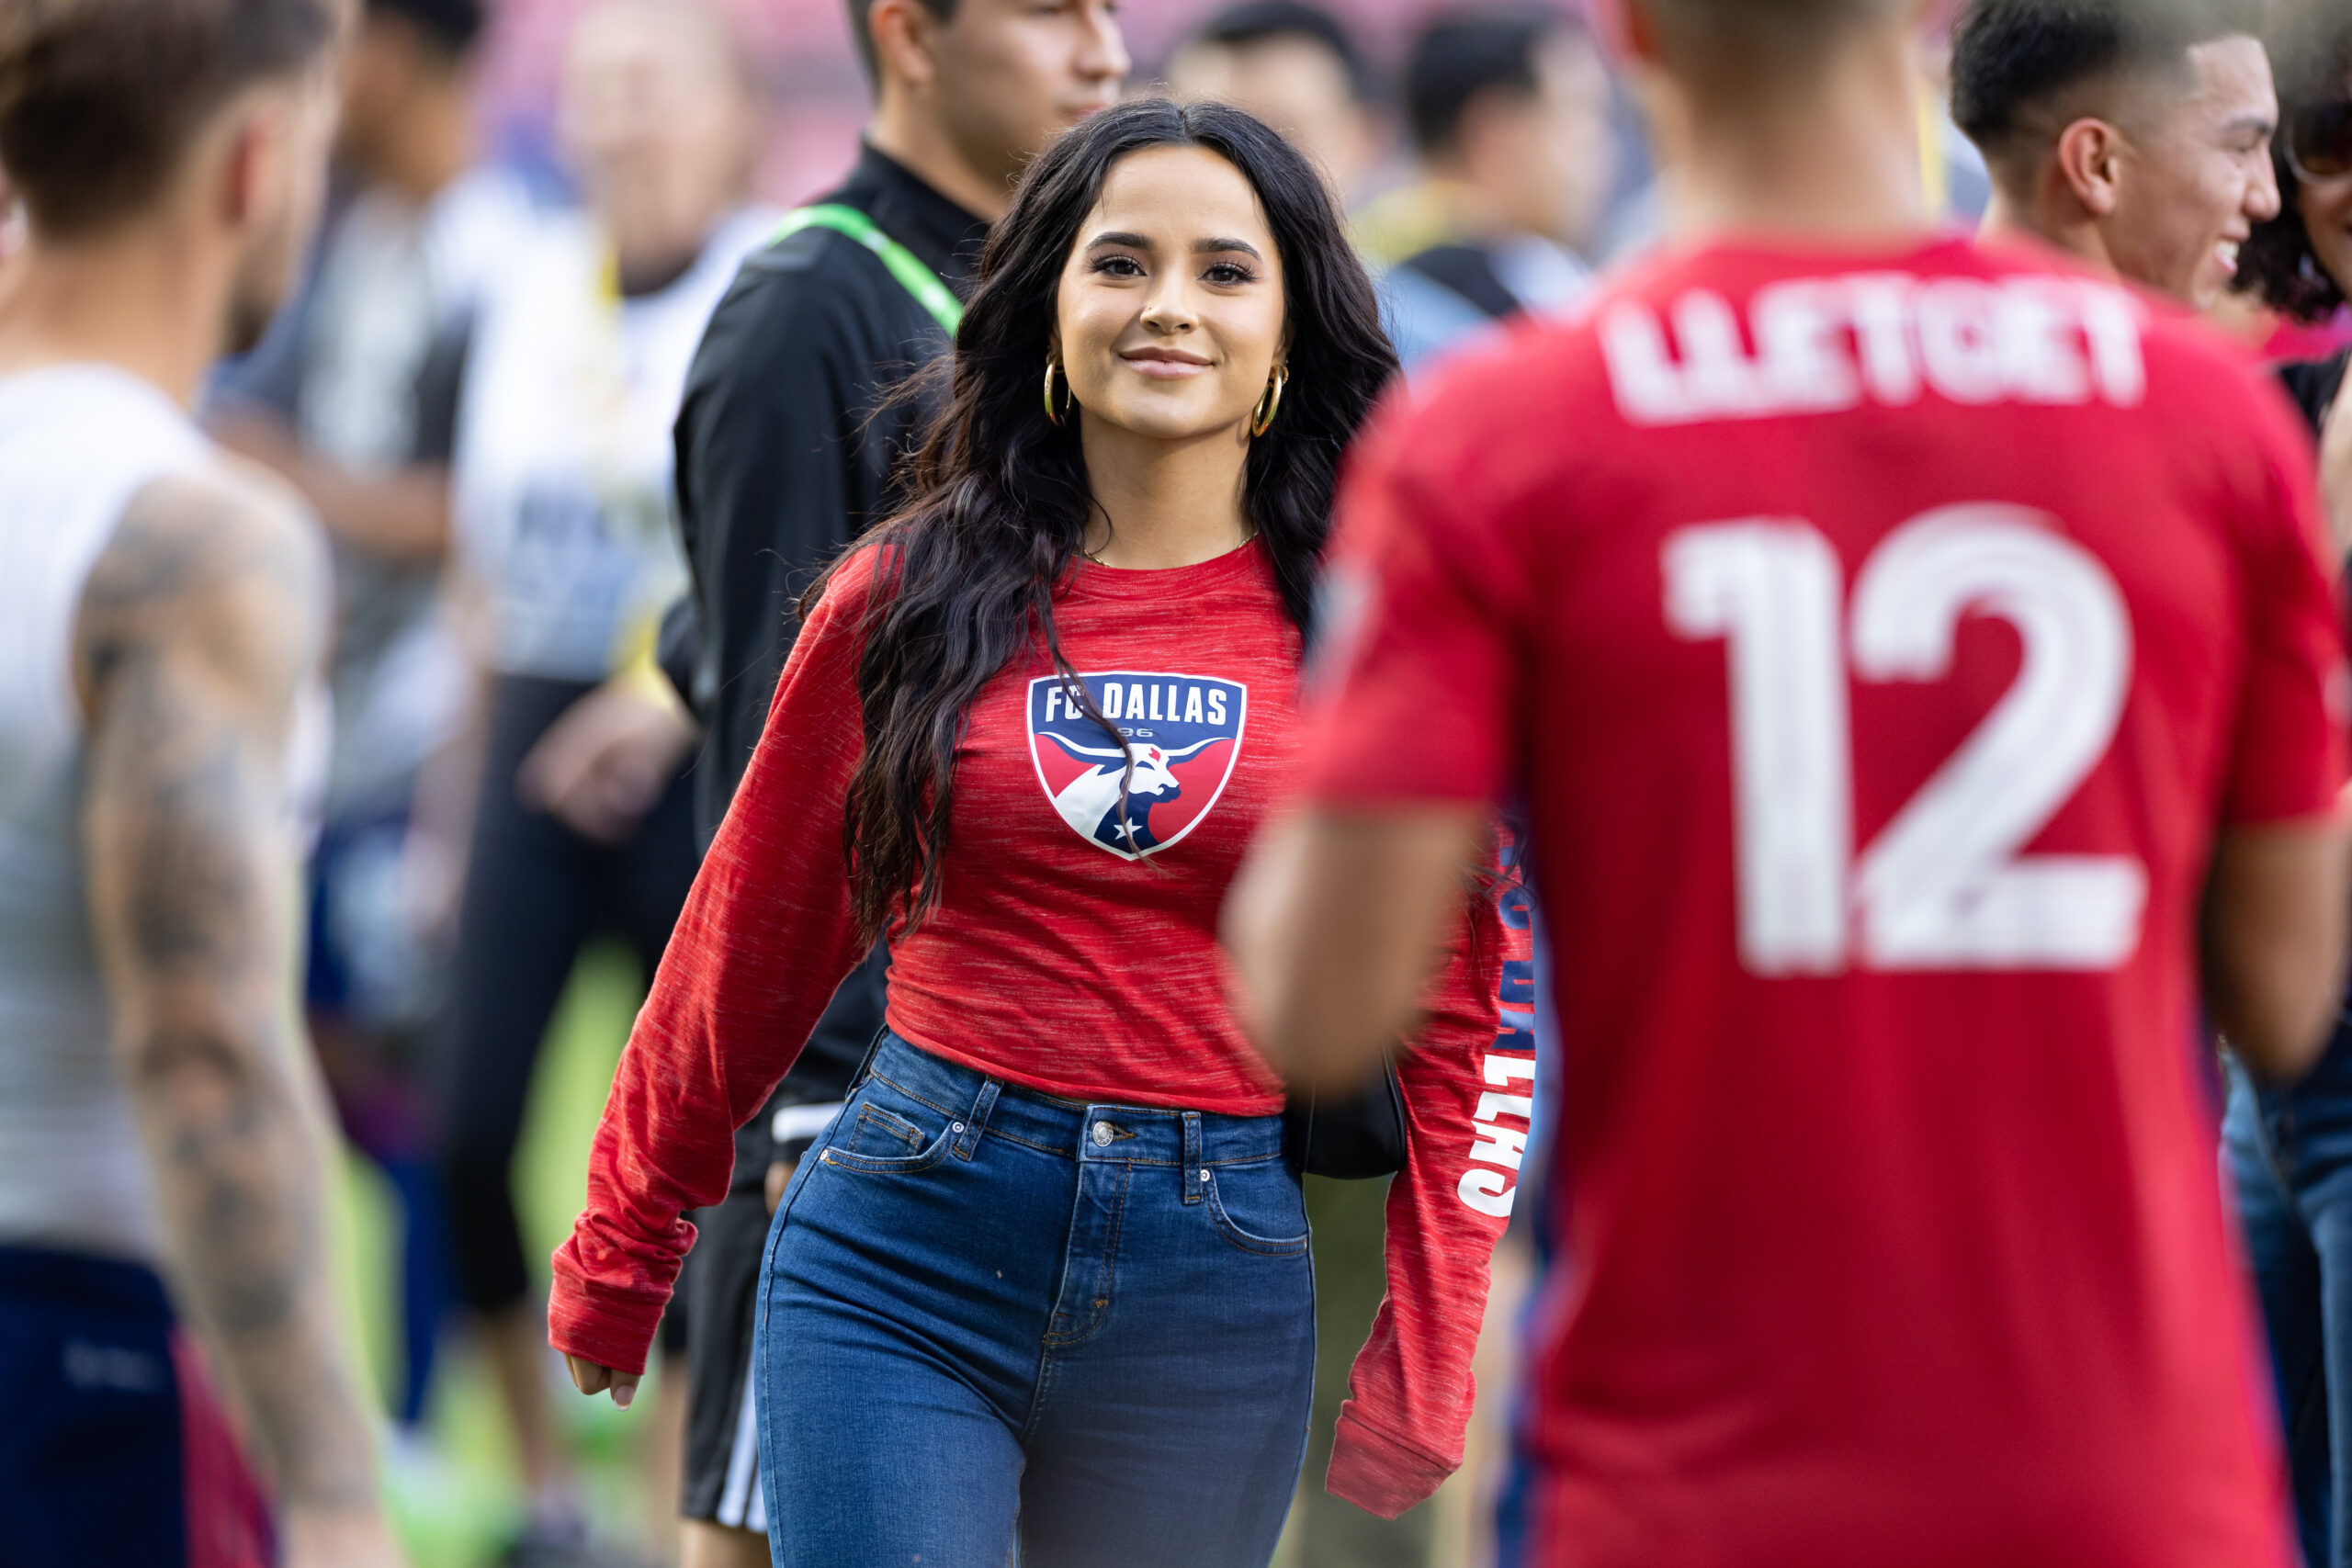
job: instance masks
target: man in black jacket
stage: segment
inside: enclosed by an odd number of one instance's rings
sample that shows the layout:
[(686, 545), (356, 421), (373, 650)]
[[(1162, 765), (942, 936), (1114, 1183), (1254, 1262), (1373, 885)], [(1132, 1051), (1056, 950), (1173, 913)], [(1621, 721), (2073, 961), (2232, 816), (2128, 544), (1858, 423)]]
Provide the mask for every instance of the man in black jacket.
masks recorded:
[[(707, 845), (752, 756), (797, 626), (793, 604), (820, 570), (891, 506), (891, 468), (918, 439), (922, 411), (890, 395), (948, 346), (956, 298), (923, 284), (928, 275), (966, 292), (988, 224), (1002, 213), (1021, 168), (1060, 130), (1114, 101), (1129, 63), (1109, 0), (848, 0), (851, 26), (876, 96), (859, 162), (844, 183), (812, 205), (830, 210), (751, 258), (712, 320), (690, 376), (676, 431), (680, 516), (695, 586), (665, 624), (662, 660), (705, 728), (696, 782), (698, 827)], [(687, 1457), (685, 1568), (767, 1562), (756, 1480), (747, 1381), (753, 1290), (773, 1190), (762, 1179), (797, 1153), (840, 1098), (881, 1021), (883, 956), (878, 953), (842, 989), (776, 1099), (739, 1134), (736, 1194), (704, 1218), (687, 1295), (695, 1387)]]

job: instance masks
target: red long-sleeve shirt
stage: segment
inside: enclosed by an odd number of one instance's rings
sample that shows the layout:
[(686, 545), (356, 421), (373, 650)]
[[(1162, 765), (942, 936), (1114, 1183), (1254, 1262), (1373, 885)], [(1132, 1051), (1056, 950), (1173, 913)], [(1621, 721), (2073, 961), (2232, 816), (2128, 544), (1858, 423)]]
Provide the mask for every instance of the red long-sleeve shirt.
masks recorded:
[[(1068, 1098), (1253, 1115), (1280, 1111), (1283, 1091), (1233, 1022), (1216, 928), (1227, 886), (1260, 819), (1299, 774), (1298, 634), (1283, 615), (1266, 554), (1256, 545), (1192, 568), (1143, 573), (1085, 566), (1056, 601), (1064, 655), (1135, 750), (1136, 770), (1121, 806), (1122, 754), (1075, 705), (1041, 649), (992, 680), (974, 703), (957, 761), (954, 816), (938, 908), (894, 942), (888, 1021), (910, 1043), (1004, 1080)], [(787, 1070), (835, 987), (862, 956), (842, 851), (844, 800), (864, 733), (854, 673), (876, 558), (869, 551), (839, 574), (795, 644), (756, 756), (691, 894), (624, 1055), (592, 1151), (586, 1209), (555, 1258), (550, 1337), (558, 1348), (622, 1371), (639, 1371), (694, 1229), (680, 1215), (726, 1195), (734, 1133)], [(1498, 1054), (1498, 1001), (1508, 941), (1490, 902), (1475, 901), (1470, 932), (1432, 996), (1423, 1041), (1400, 1069), (1412, 1136), (1389, 1206), (1389, 1301), (1356, 1368), (1330, 1481), (1338, 1495), (1392, 1515), (1427, 1495), (1459, 1463), (1472, 1394), (1470, 1366), (1510, 1177), (1494, 1128), (1522, 1128), (1527, 1075)]]

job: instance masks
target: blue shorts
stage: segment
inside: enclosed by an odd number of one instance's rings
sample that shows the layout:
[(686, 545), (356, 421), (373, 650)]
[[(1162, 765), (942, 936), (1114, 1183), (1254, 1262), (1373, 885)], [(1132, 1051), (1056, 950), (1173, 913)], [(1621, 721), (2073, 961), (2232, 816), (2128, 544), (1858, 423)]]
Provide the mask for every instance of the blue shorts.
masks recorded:
[(0, 1246), (0, 1388), (6, 1391), (10, 1414), (0, 1425), (0, 1563), (9, 1568), (268, 1568), (277, 1561), (268, 1510), (202, 1373), (200, 1357), (179, 1332), (158, 1276), (138, 1265), (61, 1252)]

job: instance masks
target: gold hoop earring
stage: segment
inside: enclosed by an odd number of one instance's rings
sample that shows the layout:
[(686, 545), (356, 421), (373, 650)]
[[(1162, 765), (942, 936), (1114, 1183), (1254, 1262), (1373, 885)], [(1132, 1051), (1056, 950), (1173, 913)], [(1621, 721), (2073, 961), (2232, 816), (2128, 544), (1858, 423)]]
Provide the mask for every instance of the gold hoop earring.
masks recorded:
[(1261, 437), (1267, 433), (1277, 415), (1288, 378), (1287, 367), (1277, 367), (1271, 377), (1266, 389), (1253, 412), (1250, 428), (1252, 437)]
[(1061, 369), (1057, 360), (1050, 355), (1046, 362), (1044, 384), (1044, 403), (1046, 415), (1050, 424), (1059, 429), (1064, 423), (1064, 413), (1057, 405), (1055, 394), (1055, 381)]

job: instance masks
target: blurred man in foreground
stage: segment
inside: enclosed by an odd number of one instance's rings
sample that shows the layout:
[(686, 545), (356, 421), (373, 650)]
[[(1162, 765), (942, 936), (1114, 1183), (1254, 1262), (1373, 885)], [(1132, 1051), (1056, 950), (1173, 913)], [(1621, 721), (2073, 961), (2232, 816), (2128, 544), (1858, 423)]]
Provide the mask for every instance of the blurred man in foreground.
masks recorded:
[(2250, 1064), (2277, 1077), (2309, 1066), (2331, 1015), (2346, 925), (2342, 637), (2301, 432), (2226, 350), (2117, 286), (1935, 233), (1920, 186), (1908, 0), (1627, 0), (1626, 36), (1676, 186), (1672, 248), (1604, 293), (1578, 325), (1532, 331), (1453, 370), (1360, 456), (1337, 552), (1362, 619), (1332, 632), (1342, 686), (1305, 771), (1303, 818), (1261, 848), (1228, 922), (1265, 1049), (1297, 1081), (1329, 1085), (1363, 1073), (1408, 1020), (1494, 799), (1526, 801), (1564, 1045), (1552, 1215), (1564, 1256), (1538, 1319), (1541, 1560), (1555, 1568), (1916, 1568), (1961, 1563), (2024, 1568), (2286, 1568), (2280, 1464), (2188, 1057), (2201, 997)]
[[(842, 183), (787, 220), (782, 236), (747, 259), (697, 350), (676, 424), (679, 523), (693, 587), (665, 620), (662, 662), (704, 729), (695, 774), (695, 829), (707, 847), (751, 758), (795, 635), (799, 592), (892, 502), (891, 469), (915, 443), (925, 410), (892, 394), (948, 347), (988, 224), (1005, 210), (1018, 173), (1063, 128), (1114, 101), (1130, 62), (1108, 0), (848, 0), (849, 25), (876, 96), (860, 158)], [(792, 1526), (766, 1518), (758, 1472), (751, 1355), (757, 1282), (770, 1217), (791, 1164), (830, 1121), (882, 1021), (887, 954), (878, 949), (838, 991), (797, 1063), (760, 1114), (738, 1132), (733, 1192), (701, 1215), (684, 1280), (692, 1384), (683, 1504), (684, 1568), (765, 1564), (768, 1531)]]
[(464, 724), (469, 678), (443, 593), (458, 389), (481, 298), (529, 231), (531, 202), (515, 175), (479, 160), (469, 89), (474, 48), (485, 19), (478, 0), (368, 0), (345, 62), (336, 165), (354, 188), (322, 240), (314, 280), (213, 398), (209, 423), (225, 444), (269, 465), (302, 493), (330, 535), (338, 592), (330, 673), (335, 719), (322, 834), (312, 863), (306, 998), (310, 1025), (345, 1134), (379, 1167), (399, 1201), (399, 1338), (403, 1353), (390, 1408), (404, 1433), (422, 1420), (441, 1321), (451, 1298), (447, 1233), (434, 1164), (424, 1043), (447, 986), (446, 932), (430, 931), (432, 908), (448, 901), (426, 874), (456, 857), (418, 810), (419, 781), (446, 758)]
[(2260, 38), (2260, 9), (2246, 0), (1971, 0), (1954, 29), (1951, 69), (1954, 118), (1987, 157), (1996, 187), (1985, 232), (2029, 235), (2201, 310), (2215, 304), (2235, 276), (2239, 247), (2281, 208), (2270, 152), (2279, 113), (2270, 65)]
[(1616, 141), (1611, 120), (1612, 89), (1597, 44), (1580, 24), (1554, 11), (1473, 11), (1440, 16), (1416, 39), (1406, 67), (1406, 101), (1421, 179), (1373, 203), (1359, 222), (1371, 258), (1384, 265), (1393, 334), (1408, 372), (1507, 319), (1527, 312), (1557, 313), (1572, 308), (1590, 289), (1591, 273), (1574, 248), (1591, 240), (1616, 173)]
[[(215, 357), (251, 346), (288, 286), (317, 216), (334, 110), (334, 56), (345, 18), (333, 0), (0, 2), (0, 156), (29, 216), (29, 243), (0, 313), (0, 1369), (15, 1407), (0, 1447), (0, 1559), (31, 1568), (267, 1562), (275, 1532), (205, 1376), (216, 1370), (279, 1510), (285, 1561), (300, 1568), (383, 1568), (394, 1560), (377, 1511), (368, 1426), (334, 1311), (322, 1233), (326, 1179), (320, 1099), (292, 1014), (298, 715), (324, 643), (324, 562), (294, 496), (210, 448), (187, 413)], [(199, 1352), (175, 1327), (175, 1305), (198, 1331)]]

